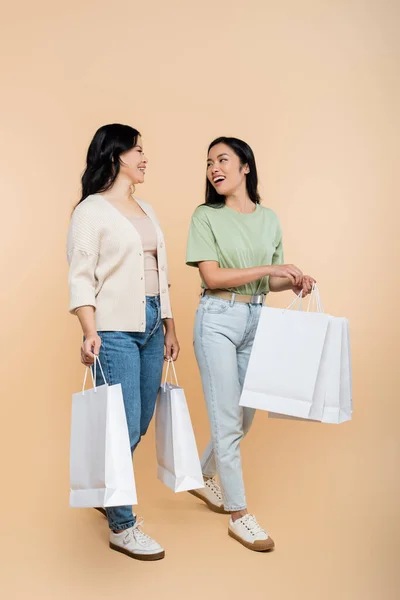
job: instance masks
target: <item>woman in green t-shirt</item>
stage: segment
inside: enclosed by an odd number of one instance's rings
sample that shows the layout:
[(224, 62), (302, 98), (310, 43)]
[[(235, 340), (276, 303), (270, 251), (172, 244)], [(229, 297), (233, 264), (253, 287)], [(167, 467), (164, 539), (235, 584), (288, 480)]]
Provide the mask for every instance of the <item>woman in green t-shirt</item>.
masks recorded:
[[(190, 492), (200, 498), (214, 511), (231, 514), (228, 533), (246, 547), (256, 551), (270, 550), (275, 546), (272, 539), (247, 510), (240, 455), (240, 442), (251, 426), (255, 410), (238, 405), (260, 313), (267, 293), (292, 289), (297, 294), (303, 289), (303, 295), (310, 293), (314, 280), (295, 266), (283, 264), (282, 233), (278, 218), (273, 211), (260, 205), (256, 164), (252, 149), (240, 139), (223, 137), (213, 141), (208, 149), (206, 203), (197, 208), (192, 218), (187, 249), (186, 264), (198, 267), (201, 275), (203, 291), (195, 322), (194, 345), (210, 420), (212, 439), (205, 452), (202, 460), (205, 488)], [(221, 485), (221, 489), (214, 478), (217, 472)]]

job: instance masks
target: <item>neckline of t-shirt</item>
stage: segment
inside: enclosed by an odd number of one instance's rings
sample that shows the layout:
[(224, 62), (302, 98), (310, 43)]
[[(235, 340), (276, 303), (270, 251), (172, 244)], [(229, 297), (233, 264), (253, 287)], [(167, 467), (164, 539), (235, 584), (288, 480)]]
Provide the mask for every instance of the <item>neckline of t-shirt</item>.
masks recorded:
[(232, 213), (236, 214), (239, 218), (245, 218), (250, 217), (255, 214), (259, 211), (260, 205), (258, 204), (254, 205), (256, 206), (255, 210), (250, 213), (240, 213), (225, 204), (224, 204), (223, 208), (226, 210), (228, 210)]

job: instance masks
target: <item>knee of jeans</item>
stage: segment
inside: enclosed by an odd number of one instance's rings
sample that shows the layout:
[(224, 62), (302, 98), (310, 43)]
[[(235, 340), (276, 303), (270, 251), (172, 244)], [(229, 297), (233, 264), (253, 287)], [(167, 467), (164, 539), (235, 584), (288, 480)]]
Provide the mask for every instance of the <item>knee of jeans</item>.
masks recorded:
[(229, 462), (231, 460), (240, 452), (240, 443), (244, 436), (243, 432), (235, 433), (235, 436), (230, 436), (229, 439), (225, 439), (222, 443), (219, 443), (216, 449), (216, 453), (221, 461)]
[(219, 430), (218, 433), (214, 432), (212, 436), (214, 447), (217, 453), (223, 452), (224, 450), (229, 452), (232, 447), (236, 447), (244, 437), (245, 433), (242, 428), (238, 426), (228, 431), (225, 428), (223, 431)]

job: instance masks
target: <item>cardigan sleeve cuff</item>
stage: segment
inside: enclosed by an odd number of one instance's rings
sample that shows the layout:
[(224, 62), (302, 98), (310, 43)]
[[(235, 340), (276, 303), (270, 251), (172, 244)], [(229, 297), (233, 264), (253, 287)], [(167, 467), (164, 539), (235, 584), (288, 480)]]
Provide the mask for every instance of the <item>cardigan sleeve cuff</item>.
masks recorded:
[(96, 303), (94, 294), (91, 290), (87, 290), (87, 294), (83, 293), (83, 290), (80, 290), (80, 294), (75, 296), (71, 296), (70, 301), (69, 312), (74, 315), (78, 309), (84, 306), (93, 306), (96, 310)]

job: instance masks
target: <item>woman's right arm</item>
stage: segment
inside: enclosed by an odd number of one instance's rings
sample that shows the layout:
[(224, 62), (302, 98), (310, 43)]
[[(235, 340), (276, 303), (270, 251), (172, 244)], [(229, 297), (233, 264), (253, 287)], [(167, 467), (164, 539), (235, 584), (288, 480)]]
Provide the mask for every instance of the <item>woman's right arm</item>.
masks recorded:
[(81, 361), (87, 366), (92, 365), (95, 359), (95, 354), (99, 353), (101, 342), (96, 330), (95, 320), (96, 300), (96, 280), (95, 273), (99, 252), (99, 237), (84, 206), (80, 206), (75, 211), (72, 217), (68, 232), (67, 255), (69, 266), (69, 278), (70, 312), (77, 315), (80, 322), (85, 340), (81, 347)]
[(101, 339), (96, 330), (95, 319), (95, 310), (93, 306), (83, 306), (76, 309), (75, 312), (80, 322), (83, 334), (85, 339), (81, 346), (81, 361), (85, 366), (90, 366), (94, 363), (95, 357), (99, 354), (101, 343)]
[(199, 269), (202, 277), (206, 285), (209, 289), (224, 289), (234, 287), (239, 287), (263, 278), (269, 276), (287, 279), (291, 282), (293, 286), (297, 286), (301, 284), (303, 273), (294, 265), (268, 265), (256, 267), (232, 269), (230, 268), (220, 268), (218, 261), (204, 261), (198, 263)]

